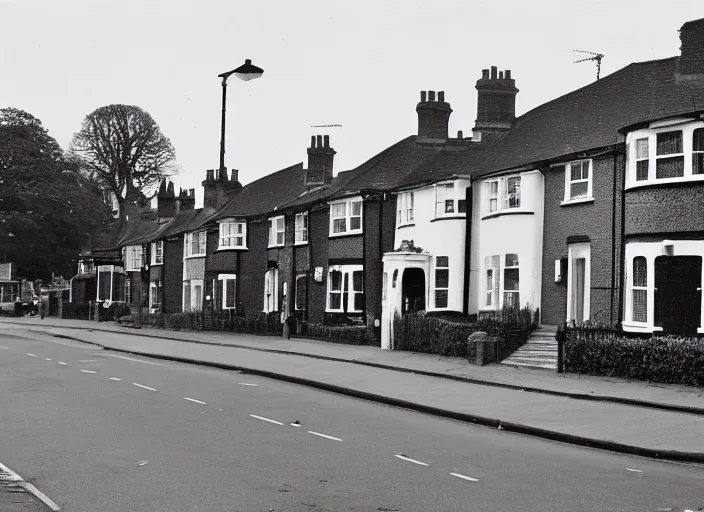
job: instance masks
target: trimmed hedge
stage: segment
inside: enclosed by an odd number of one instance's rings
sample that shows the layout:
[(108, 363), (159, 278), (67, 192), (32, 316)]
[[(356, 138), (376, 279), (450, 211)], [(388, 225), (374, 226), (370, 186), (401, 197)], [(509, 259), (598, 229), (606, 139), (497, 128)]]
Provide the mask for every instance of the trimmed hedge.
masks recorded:
[(305, 322), (301, 324), (300, 336), (305, 337), (319, 339), (326, 341), (355, 345), (362, 345), (379, 346), (379, 344), (370, 328), (364, 325), (331, 326)]
[(462, 322), (455, 322), (437, 318), (407, 315), (403, 317), (396, 317), (394, 324), (394, 331), (395, 349), (398, 350), (436, 354), (443, 356), (469, 358), (476, 357), (476, 347), (469, 345), (468, 340), (469, 335), (482, 329), (475, 324)]
[(142, 315), (142, 326), (173, 330), (208, 331), (232, 332), (252, 334), (282, 335), (283, 327), (278, 313), (261, 314), (254, 316), (243, 317), (232, 314), (228, 311), (207, 312), (201, 311), (192, 312), (172, 313), (168, 314), (162, 313)]
[(565, 334), (564, 355), (565, 371), (577, 373), (618, 377), (663, 383), (704, 387), (704, 339), (677, 337), (628, 338), (621, 336), (594, 336), (586, 334), (585, 330), (575, 330), (567, 329)]

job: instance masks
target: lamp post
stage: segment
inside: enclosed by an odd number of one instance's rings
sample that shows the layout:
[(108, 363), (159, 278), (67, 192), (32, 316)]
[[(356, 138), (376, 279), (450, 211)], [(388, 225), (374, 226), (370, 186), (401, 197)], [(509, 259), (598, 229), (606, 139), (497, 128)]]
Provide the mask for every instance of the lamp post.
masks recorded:
[(222, 106), (221, 129), (220, 154), (220, 161), (219, 168), (222, 172), (225, 168), (224, 155), (225, 157), (225, 130), (226, 108), (226, 95), (227, 81), (228, 77), (234, 74), (236, 77), (242, 80), (247, 81), (261, 77), (263, 73), (262, 69), (256, 66), (252, 65), (250, 59), (246, 59), (244, 64), (237, 68), (231, 71), (217, 75), (222, 78)]

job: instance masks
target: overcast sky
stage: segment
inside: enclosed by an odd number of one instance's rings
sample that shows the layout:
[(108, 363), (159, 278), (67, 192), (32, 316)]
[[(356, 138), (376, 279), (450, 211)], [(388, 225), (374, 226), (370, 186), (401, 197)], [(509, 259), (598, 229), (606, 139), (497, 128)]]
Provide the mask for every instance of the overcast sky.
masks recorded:
[[(573, 64), (578, 49), (603, 53), (602, 77), (631, 63), (679, 55), (679, 29), (684, 22), (704, 17), (703, 1), (595, 0), (588, 2), (505, 0), (498, 1), (442, 0), (269, 1), (205, 0), (0, 0), (1, 41), (0, 48), (0, 105), (24, 109), (40, 119), (65, 150), (87, 113), (110, 103), (136, 104), (150, 113), (176, 148), (177, 161), (184, 171), (175, 179), (177, 187), (195, 188), (200, 205), (206, 168), (218, 168), (221, 89), (218, 74), (239, 66), (248, 57), (265, 71), (262, 78), (245, 83), (232, 77), (228, 83), (226, 166), (239, 168), (243, 184), (306, 159), (310, 135), (328, 133), (336, 151), (335, 172), (353, 168), (400, 139), (417, 132), (416, 106), (421, 90), (443, 90), (454, 111), (450, 121), (450, 135), (462, 129), (468, 137), (476, 117), (476, 82), (483, 68), (511, 69), (518, 88), (517, 115), (596, 80), (596, 65), (592, 62)], [(310, 128), (337, 123), (343, 128)]]

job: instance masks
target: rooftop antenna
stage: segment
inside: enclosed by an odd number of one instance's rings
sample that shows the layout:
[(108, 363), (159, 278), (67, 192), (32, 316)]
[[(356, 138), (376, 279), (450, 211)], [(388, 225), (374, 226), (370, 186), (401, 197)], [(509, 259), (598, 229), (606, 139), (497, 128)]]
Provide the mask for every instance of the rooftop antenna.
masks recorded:
[(597, 80), (599, 80), (600, 76), (601, 61), (604, 56), (604, 54), (588, 51), (578, 50), (574, 50), (574, 52), (591, 55), (590, 57), (586, 57), (573, 62), (576, 63), (587, 61), (596, 61), (597, 69)]
[(311, 125), (310, 127), (315, 128), (319, 128), (336, 127), (342, 127), (342, 125), (340, 124), (329, 124), (327, 125)]

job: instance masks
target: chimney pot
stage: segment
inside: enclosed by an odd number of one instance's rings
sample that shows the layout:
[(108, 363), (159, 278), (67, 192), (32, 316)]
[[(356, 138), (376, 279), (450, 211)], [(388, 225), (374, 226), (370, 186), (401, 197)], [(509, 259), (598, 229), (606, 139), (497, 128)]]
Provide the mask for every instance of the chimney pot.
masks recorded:
[(196, 196), (195, 195), (195, 189), (189, 189), (189, 195), (192, 197)]
[(438, 101), (443, 102), (445, 101), (444, 96), (444, 91), (439, 91), (438, 94)]
[(496, 79), (497, 77), (497, 66), (491, 66), (491, 79)]
[(428, 101), (432, 102), (435, 101), (435, 91), (430, 90), (429, 92), (428, 90)]
[(463, 131), (461, 130), (459, 130), (457, 136), (458, 139), (463, 139)]
[(426, 91), (421, 91), (420, 96), (421, 94), (421, 102), (426, 102)]
[(489, 79), (490, 75), (489, 74), (489, 69), (485, 69), (483, 70), (482, 71), (482, 79)]
[(505, 72), (501, 71), (499, 73), (499, 79), (502, 80), (504, 79), (504, 73)]
[(311, 148), (315, 148), (315, 141), (316, 143), (315, 136), (313, 135), (311, 135), (311, 142), (310, 146)]
[(504, 75), (506, 80), (510, 80), (511, 78), (511, 70), (506, 70)]
[(324, 146), (325, 148), (329, 148), (329, 135), (324, 135)]
[(322, 135), (317, 135), (316, 138), (317, 147), (320, 148), (324, 147), (323, 146), (322, 141)]

